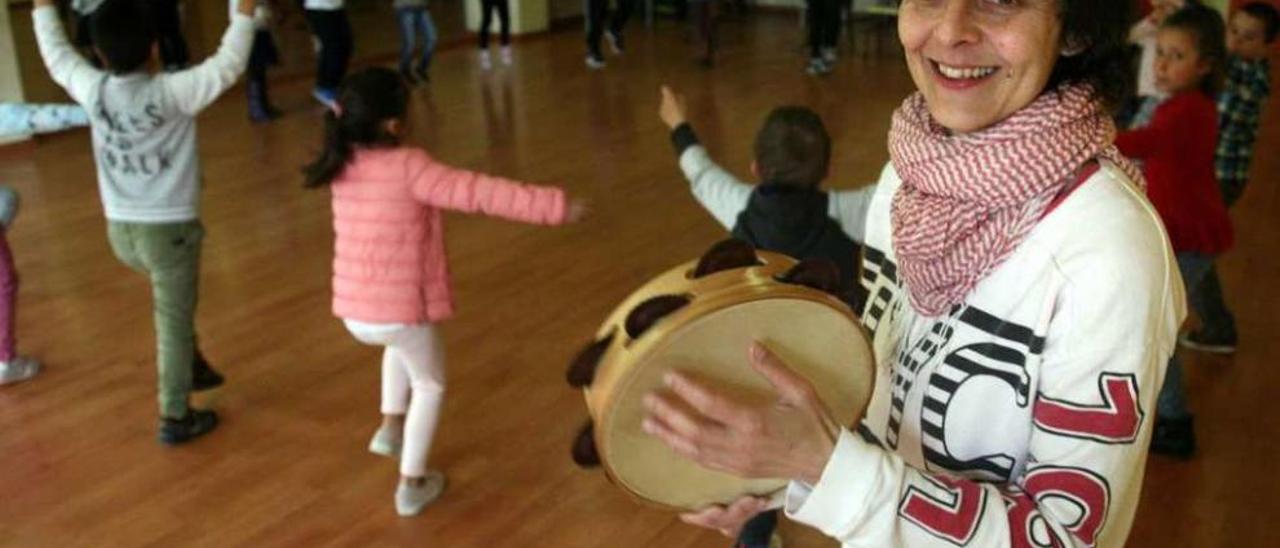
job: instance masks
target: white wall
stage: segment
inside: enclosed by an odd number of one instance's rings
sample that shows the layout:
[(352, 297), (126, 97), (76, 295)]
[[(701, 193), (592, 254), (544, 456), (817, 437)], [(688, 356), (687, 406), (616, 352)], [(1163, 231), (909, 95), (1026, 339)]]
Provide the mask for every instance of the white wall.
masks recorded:
[(0, 8), (0, 101), (19, 102), (23, 100), (20, 70), (13, 36), (14, 32), (10, 23), (10, 14), (7, 4)]
[[(14, 32), (10, 23), (9, 2), (4, 2), (0, 7), (0, 102), (22, 102), (24, 98), (18, 59), (13, 38)], [(0, 145), (27, 139), (29, 137), (8, 138), (0, 137)]]
[(549, 17), (553, 21), (575, 17), (583, 16), (585, 12), (585, 0), (549, 0)]

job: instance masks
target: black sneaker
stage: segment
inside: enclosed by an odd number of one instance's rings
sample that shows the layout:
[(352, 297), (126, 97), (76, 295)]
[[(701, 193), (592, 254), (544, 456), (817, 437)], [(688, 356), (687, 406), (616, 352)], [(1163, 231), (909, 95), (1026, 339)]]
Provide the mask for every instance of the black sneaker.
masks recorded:
[(1179, 337), (1179, 342), (1181, 346), (1199, 351), (1218, 354), (1231, 354), (1235, 352), (1237, 343), (1236, 337), (1214, 337), (1207, 334), (1203, 331), (1198, 330), (1183, 335)]
[(1195, 451), (1196, 444), (1193, 426), (1193, 418), (1189, 416), (1184, 418), (1173, 419), (1157, 418), (1150, 444), (1150, 452), (1182, 460), (1190, 459)]
[(185, 443), (203, 435), (215, 429), (218, 423), (217, 414), (212, 410), (204, 410), (190, 409), (184, 418), (178, 419), (162, 418), (158, 435), (158, 439), (160, 443), (171, 446)]
[(214, 388), (220, 386), (224, 383), (224, 377), (213, 369), (204, 357), (198, 351), (193, 361), (192, 382), (192, 391), (202, 391)]

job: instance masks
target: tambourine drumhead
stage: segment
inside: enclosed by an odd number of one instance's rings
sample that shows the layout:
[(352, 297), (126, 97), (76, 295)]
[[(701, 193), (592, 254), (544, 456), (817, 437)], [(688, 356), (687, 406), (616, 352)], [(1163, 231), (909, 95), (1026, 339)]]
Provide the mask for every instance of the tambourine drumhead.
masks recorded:
[[(740, 400), (766, 401), (774, 392), (767, 381), (752, 369), (746, 356), (752, 341), (762, 341), (794, 370), (811, 381), (840, 424), (853, 425), (868, 403), (874, 381), (873, 355), (861, 325), (844, 304), (824, 292), (774, 280), (796, 262), (779, 254), (759, 253), (764, 265), (720, 272), (693, 281), (686, 278), (692, 264), (673, 269), (631, 295), (602, 328), (601, 336), (615, 335), (585, 396), (595, 424), (595, 444), (605, 468), (616, 483), (633, 495), (657, 505), (682, 509), (697, 509), (712, 504), (729, 502), (745, 494), (767, 494), (783, 487), (788, 479), (747, 480), (710, 470), (674, 453), (657, 439), (644, 433), (639, 426), (645, 414), (641, 399), (649, 392), (662, 389), (662, 375), (674, 368)], [(637, 302), (662, 294), (682, 294), (691, 297), (691, 303), (664, 318), (635, 340), (629, 340), (619, 323)]]

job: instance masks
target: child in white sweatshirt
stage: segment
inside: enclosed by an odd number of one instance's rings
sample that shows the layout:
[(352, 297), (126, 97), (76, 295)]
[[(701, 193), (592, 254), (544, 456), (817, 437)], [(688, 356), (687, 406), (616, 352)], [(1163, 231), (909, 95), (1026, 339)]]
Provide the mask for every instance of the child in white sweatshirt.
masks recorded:
[(105, 64), (106, 71), (92, 67), (68, 43), (53, 0), (36, 0), (32, 16), (41, 54), (54, 81), (89, 111), (100, 193), (108, 223), (109, 239), (116, 258), (131, 268), (148, 276), (151, 281), (157, 342), (160, 416), (159, 440), (167, 445), (182, 443), (211, 431), (218, 423), (214, 411), (188, 409), (189, 392), (221, 385), (222, 377), (211, 369), (197, 351), (194, 329), (199, 261), (204, 230), (199, 218), (199, 160), (197, 156), (195, 116), (238, 80), (246, 65), (254, 33), (253, 14), (256, 0), (242, 0), (216, 54), (195, 68), (157, 75), (148, 70), (158, 35), (144, 7), (130, 0), (108, 0), (96, 9), (90, 21), (95, 51)]

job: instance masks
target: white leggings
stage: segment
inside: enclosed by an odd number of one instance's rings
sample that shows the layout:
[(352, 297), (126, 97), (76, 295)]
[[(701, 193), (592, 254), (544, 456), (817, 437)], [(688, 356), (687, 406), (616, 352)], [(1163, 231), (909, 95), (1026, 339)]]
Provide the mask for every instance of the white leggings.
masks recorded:
[(425, 475), (427, 458), (440, 417), (445, 381), (443, 347), (432, 325), (369, 324), (346, 319), (346, 326), (356, 339), (365, 344), (385, 346), (382, 364), (382, 387), (381, 412), (385, 415), (405, 415), (400, 471), (404, 477), (421, 477)]

